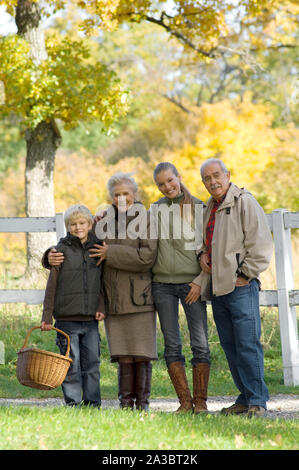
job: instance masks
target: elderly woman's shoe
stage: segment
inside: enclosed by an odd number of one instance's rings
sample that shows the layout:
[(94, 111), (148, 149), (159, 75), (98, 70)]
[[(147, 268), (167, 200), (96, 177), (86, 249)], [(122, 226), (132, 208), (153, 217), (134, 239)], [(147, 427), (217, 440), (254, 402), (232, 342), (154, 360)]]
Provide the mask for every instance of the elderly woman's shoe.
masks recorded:
[(134, 363), (135, 371), (135, 384), (136, 406), (136, 410), (145, 411), (149, 411), (149, 400), (151, 389), (152, 365), (150, 361), (139, 361)]
[(121, 409), (132, 409), (133, 411), (134, 405), (134, 397), (135, 399), (134, 390), (135, 386), (134, 381), (134, 363), (119, 363), (118, 368), (118, 391), (119, 405)]

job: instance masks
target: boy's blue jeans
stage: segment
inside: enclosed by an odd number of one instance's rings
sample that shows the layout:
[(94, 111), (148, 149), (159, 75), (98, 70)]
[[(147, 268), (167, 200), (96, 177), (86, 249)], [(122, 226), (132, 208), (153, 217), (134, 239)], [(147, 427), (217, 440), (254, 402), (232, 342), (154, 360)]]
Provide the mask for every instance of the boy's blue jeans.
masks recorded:
[(246, 405), (258, 405), (266, 408), (266, 402), (269, 398), (267, 386), (264, 381), (264, 356), (262, 347), (260, 342), (261, 328), (259, 305), (259, 294), (258, 281), (254, 279), (247, 285), (240, 287), (236, 287), (234, 291), (226, 295), (212, 298), (212, 305), (214, 318), (221, 344), (226, 355), (233, 379), (237, 388), (241, 392), (235, 403), (240, 403)]
[[(74, 321), (56, 320), (55, 326), (63, 331), (70, 336), (70, 357), (72, 361), (66, 377), (62, 385), (62, 388), (66, 404), (75, 406), (82, 404), (100, 407), (101, 403), (100, 386), (100, 373), (99, 369), (100, 359), (100, 337), (98, 327), (98, 321), (94, 320), (88, 321)], [(62, 334), (58, 333), (56, 342), (62, 355), (65, 355), (67, 346), (67, 339)]]
[(164, 338), (164, 355), (167, 366), (174, 362), (185, 362), (185, 358), (182, 352), (182, 345), (179, 322), (179, 300), (181, 301), (186, 317), (189, 331), (191, 348), (193, 355), (191, 362), (193, 366), (199, 363), (210, 363), (210, 354), (208, 342), (208, 335), (207, 318), (206, 303), (199, 300), (190, 305), (186, 304), (185, 299), (190, 289), (189, 283), (176, 284), (153, 282), (153, 291), (154, 301), (159, 317), (161, 328)]

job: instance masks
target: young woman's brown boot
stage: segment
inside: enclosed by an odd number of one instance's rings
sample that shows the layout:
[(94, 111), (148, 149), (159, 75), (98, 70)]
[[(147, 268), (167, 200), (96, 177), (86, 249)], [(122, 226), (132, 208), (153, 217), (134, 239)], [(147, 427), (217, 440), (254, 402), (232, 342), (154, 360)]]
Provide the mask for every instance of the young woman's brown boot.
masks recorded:
[(191, 394), (188, 383), (184, 364), (181, 362), (172, 362), (168, 367), (168, 372), (177, 395), (180, 403), (180, 407), (176, 411), (176, 413), (185, 413), (193, 411), (193, 402)]

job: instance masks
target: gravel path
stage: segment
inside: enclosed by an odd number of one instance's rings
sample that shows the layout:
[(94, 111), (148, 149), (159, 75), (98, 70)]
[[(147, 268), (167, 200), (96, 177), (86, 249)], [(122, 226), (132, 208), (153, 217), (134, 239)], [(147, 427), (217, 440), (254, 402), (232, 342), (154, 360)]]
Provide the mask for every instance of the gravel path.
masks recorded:
[[(299, 395), (290, 395), (278, 394), (280, 395), (271, 396), (267, 406), (268, 408), (265, 417), (272, 419), (280, 418), (287, 419), (299, 419)], [(0, 398), (0, 406), (38, 406), (42, 407), (47, 406), (63, 406), (64, 403), (62, 399), (58, 398), (34, 399), (12, 399)], [(215, 397), (209, 397), (207, 401), (209, 412), (216, 415), (224, 406), (229, 406), (234, 403), (235, 397), (227, 396), (219, 396)], [(171, 412), (178, 408), (178, 401), (175, 399), (152, 399), (150, 405), (151, 411), (160, 411)], [(118, 400), (102, 400), (102, 409), (113, 408), (118, 408)]]

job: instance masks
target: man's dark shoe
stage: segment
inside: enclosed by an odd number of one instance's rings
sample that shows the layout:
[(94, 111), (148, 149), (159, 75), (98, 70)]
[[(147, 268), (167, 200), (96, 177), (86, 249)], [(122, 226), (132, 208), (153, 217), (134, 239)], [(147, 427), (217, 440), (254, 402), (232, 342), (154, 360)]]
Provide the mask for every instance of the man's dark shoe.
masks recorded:
[(259, 417), (264, 416), (266, 411), (264, 407), (256, 405), (252, 405), (248, 407), (248, 411), (247, 416), (250, 417)]
[(231, 406), (226, 408), (223, 408), (220, 413), (226, 415), (237, 415), (247, 413), (249, 408), (247, 405), (245, 405), (238, 403), (236, 403)]

